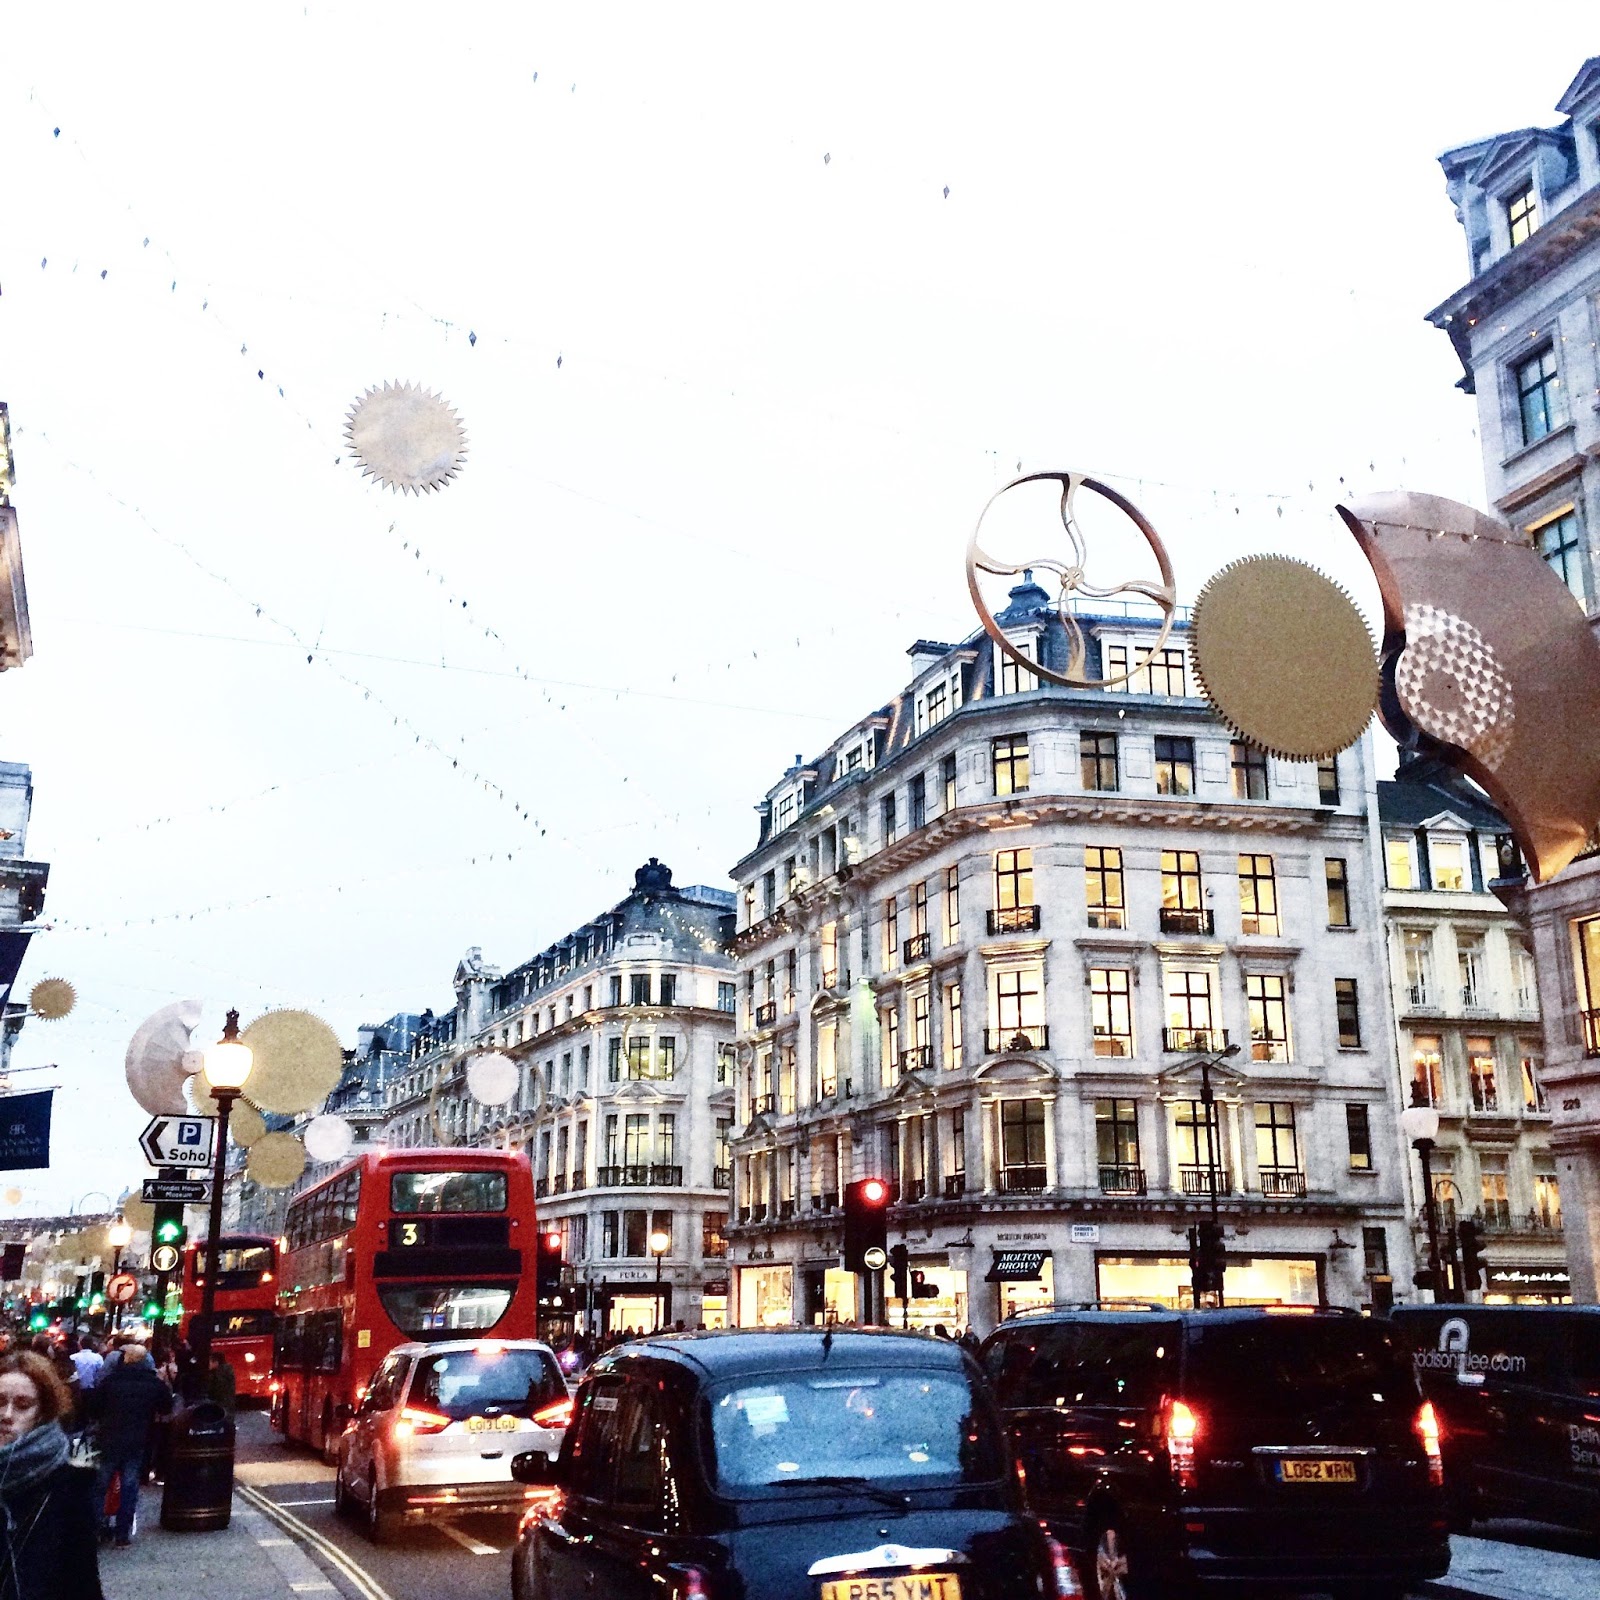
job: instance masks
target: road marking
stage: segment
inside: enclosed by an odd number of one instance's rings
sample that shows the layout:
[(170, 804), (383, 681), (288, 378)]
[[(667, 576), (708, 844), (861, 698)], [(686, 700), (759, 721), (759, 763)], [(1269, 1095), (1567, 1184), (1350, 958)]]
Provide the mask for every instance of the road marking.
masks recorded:
[(257, 1538), (256, 1542), (260, 1548), (269, 1548), (291, 1546), (293, 1541), (287, 1538)]
[(247, 1485), (236, 1483), (235, 1494), (313, 1549), (353, 1585), (362, 1600), (393, 1600), (392, 1596), (340, 1548), (289, 1511), (282, 1508), (265, 1495)]
[(335, 1586), (332, 1582), (325, 1580), (315, 1580), (290, 1583), (291, 1592), (299, 1593), (335, 1591)]
[(300, 1507), (330, 1505), (337, 1503), (332, 1497), (321, 1498), (290, 1500), (275, 1500), (274, 1504), (285, 1507)]
[(479, 1541), (452, 1524), (444, 1523), (438, 1525), (438, 1530), (475, 1555), (496, 1555), (502, 1553), (500, 1548)]

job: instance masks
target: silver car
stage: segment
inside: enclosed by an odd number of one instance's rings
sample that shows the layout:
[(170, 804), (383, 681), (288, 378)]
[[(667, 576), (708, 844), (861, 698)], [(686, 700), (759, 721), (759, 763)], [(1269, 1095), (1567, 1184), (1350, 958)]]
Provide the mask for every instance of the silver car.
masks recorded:
[(511, 1457), (528, 1450), (557, 1454), (573, 1408), (566, 1381), (550, 1348), (538, 1341), (480, 1339), (403, 1344), (392, 1351), (379, 1368), (338, 1443), (335, 1501), (340, 1514), (361, 1518), (370, 1537), (380, 1543), (404, 1520), (470, 1512), (519, 1513), (541, 1493), (511, 1480)]

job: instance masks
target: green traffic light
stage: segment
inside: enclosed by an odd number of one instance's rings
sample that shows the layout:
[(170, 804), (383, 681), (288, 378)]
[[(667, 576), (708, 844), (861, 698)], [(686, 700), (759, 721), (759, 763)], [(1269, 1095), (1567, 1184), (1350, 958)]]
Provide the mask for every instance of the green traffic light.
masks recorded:
[(174, 1221), (163, 1221), (156, 1226), (155, 1233), (155, 1239), (158, 1244), (179, 1244), (183, 1239), (186, 1231), (183, 1223)]
[(87, 1309), (89, 1304), (87, 1297), (79, 1297), (76, 1303), (78, 1310)]
[(158, 1302), (153, 1300), (146, 1303), (143, 1308), (143, 1315), (145, 1320), (153, 1322), (159, 1318), (161, 1313), (161, 1308)]
[(30, 1320), (30, 1329), (34, 1331), (43, 1331), (48, 1325), (48, 1316), (42, 1312), (35, 1312)]

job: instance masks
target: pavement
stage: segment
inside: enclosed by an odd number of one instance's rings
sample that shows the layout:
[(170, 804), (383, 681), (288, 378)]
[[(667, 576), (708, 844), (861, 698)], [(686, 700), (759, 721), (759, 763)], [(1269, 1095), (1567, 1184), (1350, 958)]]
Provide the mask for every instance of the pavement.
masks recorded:
[(1593, 1600), (1600, 1591), (1600, 1537), (1529, 1522), (1507, 1520), (1478, 1523), (1473, 1536), (1452, 1536), (1452, 1564), (1446, 1577), (1423, 1586), (1423, 1593), (1446, 1600)]

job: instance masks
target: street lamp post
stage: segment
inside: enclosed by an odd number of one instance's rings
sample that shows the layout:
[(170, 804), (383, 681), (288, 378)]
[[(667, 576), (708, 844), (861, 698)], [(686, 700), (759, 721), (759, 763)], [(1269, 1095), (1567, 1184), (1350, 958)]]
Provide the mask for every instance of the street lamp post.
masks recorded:
[(664, 1321), (664, 1293), (662, 1275), (663, 1259), (671, 1246), (671, 1236), (665, 1232), (658, 1230), (650, 1234), (649, 1243), (650, 1249), (655, 1258), (656, 1267), (654, 1292), (656, 1313), (655, 1331), (660, 1332)]
[[(120, 1272), (123, 1252), (132, 1239), (132, 1227), (125, 1219), (113, 1225), (109, 1230), (108, 1237), (114, 1251), (112, 1274), (113, 1278)], [(122, 1301), (117, 1301), (113, 1303), (112, 1320), (113, 1331), (121, 1327)]]
[(221, 1040), (206, 1051), (205, 1073), (218, 1107), (218, 1118), (208, 1222), (201, 1315), (194, 1351), (194, 1363), (202, 1389), (208, 1379), (218, 1270), (226, 1154), (231, 1110), (251, 1072), (252, 1052), (238, 1037), (238, 1010), (228, 1010)]
[(1209, 1228), (1204, 1249), (1195, 1252), (1199, 1266), (1191, 1287), (1195, 1306), (1201, 1305), (1203, 1293), (1207, 1304), (1223, 1306), (1223, 1269), (1220, 1257), (1223, 1236), (1219, 1205), (1219, 1175), (1216, 1146), (1219, 1127), (1210, 1075), (1211, 1068), (1240, 1052), (1239, 1044), (1231, 1044), (1221, 1051), (1199, 1056), (1196, 1061), (1201, 1075), (1201, 1096), (1206, 1132), (1206, 1160), (1209, 1207)]
[(1440, 1114), (1436, 1107), (1427, 1104), (1420, 1083), (1413, 1087), (1413, 1103), (1402, 1112), (1400, 1118), (1403, 1135), (1419, 1153), (1423, 1182), (1424, 1212), (1429, 1244), (1429, 1266), (1432, 1294), (1435, 1302), (1442, 1300), (1442, 1273), (1438, 1215), (1433, 1186), (1431, 1159), (1440, 1124)]

